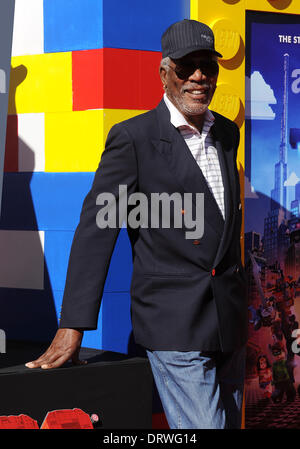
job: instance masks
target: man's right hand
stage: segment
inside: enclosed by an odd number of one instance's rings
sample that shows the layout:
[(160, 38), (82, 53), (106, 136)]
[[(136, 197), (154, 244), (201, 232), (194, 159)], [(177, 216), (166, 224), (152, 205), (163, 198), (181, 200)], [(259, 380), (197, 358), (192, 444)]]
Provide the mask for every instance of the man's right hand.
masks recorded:
[(26, 363), (25, 366), (29, 368), (40, 368), (45, 369), (58, 368), (71, 358), (73, 364), (78, 365), (86, 364), (88, 362), (79, 360), (79, 353), (83, 335), (83, 331), (78, 329), (64, 328), (60, 328), (57, 332), (49, 348), (36, 360)]

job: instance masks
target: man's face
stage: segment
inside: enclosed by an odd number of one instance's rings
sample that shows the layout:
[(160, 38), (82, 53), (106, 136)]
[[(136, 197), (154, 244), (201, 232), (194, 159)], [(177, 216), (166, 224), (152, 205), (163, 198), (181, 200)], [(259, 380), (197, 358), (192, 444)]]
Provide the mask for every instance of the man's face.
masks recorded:
[(179, 59), (171, 59), (168, 71), (161, 66), (160, 73), (162, 82), (165, 87), (165, 91), (168, 97), (185, 117), (195, 116), (204, 114), (208, 107), (215, 91), (218, 75), (218, 68), (217, 56), (210, 52), (201, 50), (189, 54)]

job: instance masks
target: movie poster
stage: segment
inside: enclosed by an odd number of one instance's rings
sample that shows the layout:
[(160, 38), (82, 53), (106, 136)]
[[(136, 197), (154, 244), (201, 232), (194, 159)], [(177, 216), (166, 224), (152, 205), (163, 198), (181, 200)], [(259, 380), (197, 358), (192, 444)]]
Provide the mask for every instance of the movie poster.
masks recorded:
[(247, 14), (246, 33), (246, 137), (245, 162), (245, 266), (248, 277), (249, 333), (245, 390), (245, 428), (300, 428), (300, 329), (300, 262), (300, 16), (296, 15), (251, 12)]

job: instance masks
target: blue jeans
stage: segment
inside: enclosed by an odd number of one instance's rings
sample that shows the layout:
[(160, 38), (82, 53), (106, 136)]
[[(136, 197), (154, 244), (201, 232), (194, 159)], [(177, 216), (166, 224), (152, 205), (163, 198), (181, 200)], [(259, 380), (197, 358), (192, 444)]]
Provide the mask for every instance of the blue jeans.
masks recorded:
[(241, 428), (241, 422), (245, 367), (245, 356), (246, 350), (245, 346), (241, 349), (228, 353), (208, 351), (189, 351), (185, 352), (173, 351), (155, 351), (147, 350), (148, 356), (157, 388), (170, 429), (208, 429)]

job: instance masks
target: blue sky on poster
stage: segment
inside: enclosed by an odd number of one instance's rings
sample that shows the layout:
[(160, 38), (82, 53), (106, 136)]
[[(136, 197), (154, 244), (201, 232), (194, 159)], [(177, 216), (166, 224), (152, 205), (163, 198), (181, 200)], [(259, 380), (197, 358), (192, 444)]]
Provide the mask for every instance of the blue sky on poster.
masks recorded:
[[(271, 190), (274, 186), (274, 166), (279, 158), (279, 152), (282, 108), (283, 104), (283, 84), (284, 76), (283, 65), (285, 52), (290, 55), (289, 82), (288, 128), (300, 128), (300, 93), (293, 92), (292, 85), (297, 80), (291, 76), (298, 68), (300, 72), (300, 24), (274, 24), (252, 23), (251, 36), (251, 68), (252, 82), (251, 101), (257, 100), (259, 96), (268, 100), (264, 106), (269, 108), (269, 119), (252, 119), (251, 146), (251, 183), (256, 192), (261, 192), (270, 197)], [(293, 149), (288, 145), (288, 178), (293, 172), (297, 175), (290, 178), (295, 180), (300, 179), (300, 151)], [(280, 38), (279, 36), (291, 36), (290, 43), (283, 42), (287, 38)], [(272, 110), (275, 116), (272, 120)], [(298, 43), (294, 43), (294, 35), (295, 39)], [(290, 207), (289, 201), (286, 206)], [(289, 200), (294, 199), (290, 196)]]

